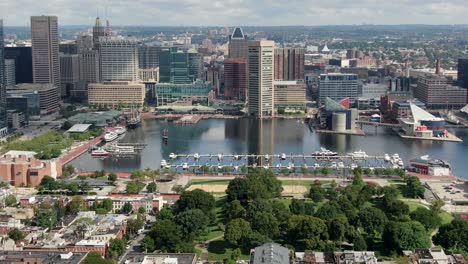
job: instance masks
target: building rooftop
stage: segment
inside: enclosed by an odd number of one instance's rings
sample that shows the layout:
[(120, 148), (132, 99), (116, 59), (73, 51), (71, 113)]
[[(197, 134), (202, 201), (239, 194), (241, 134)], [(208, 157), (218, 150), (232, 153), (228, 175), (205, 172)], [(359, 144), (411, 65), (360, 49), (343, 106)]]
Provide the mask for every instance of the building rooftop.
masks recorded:
[(16, 157), (21, 156), (19, 155), (25, 156), (29, 158), (33, 158), (37, 153), (32, 151), (25, 151), (11, 150), (4, 154), (12, 157)]
[(346, 110), (346, 108), (342, 105), (339, 103), (328, 97), (326, 97), (325, 100), (325, 110), (328, 111), (333, 111)]
[(138, 252), (130, 252), (125, 258), (122, 262), (128, 264), (164, 264), (168, 263), (173, 264), (171, 263), (184, 264), (190, 264), (195, 263), (196, 259), (196, 254), (188, 253), (179, 253), (157, 254), (146, 254)]
[(17, 91), (15, 92), (22, 91), (33, 91), (35, 90), (40, 91), (44, 91), (52, 89), (56, 89), (55, 88), (53, 83), (42, 84), (36, 83), (22, 83), (11, 86), (9, 86), (8, 85), (7, 90), (12, 91)]
[(92, 124), (75, 124), (68, 130), (66, 131), (69, 133), (82, 133), (88, 130), (91, 125)]
[[(57, 263), (70, 264), (78, 264), (86, 257), (87, 253), (69, 252), (48, 252), (26, 251), (0, 251), (0, 263), (4, 264), (23, 263), (30, 263), (53, 264)], [(25, 261), (25, 259), (32, 259), (29, 261)]]
[(274, 243), (268, 243), (261, 246), (255, 248), (251, 263), (256, 264), (290, 264), (289, 257), (289, 250), (281, 245)]
[(236, 27), (233, 32), (231, 38), (239, 39), (243, 39), (245, 38), (244, 35), (242, 28), (238, 27)]
[(415, 104), (411, 102), (410, 101), (410, 106), (413, 118), (415, 122), (420, 122), (418, 121), (422, 120), (441, 121), (445, 119), (439, 118), (438, 118), (421, 108)]

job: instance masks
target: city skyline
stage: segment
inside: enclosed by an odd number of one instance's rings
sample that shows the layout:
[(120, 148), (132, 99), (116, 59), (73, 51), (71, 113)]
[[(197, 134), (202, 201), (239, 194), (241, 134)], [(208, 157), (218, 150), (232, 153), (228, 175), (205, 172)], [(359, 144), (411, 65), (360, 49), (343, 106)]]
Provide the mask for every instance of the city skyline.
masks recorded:
[[(59, 25), (86, 25), (95, 19), (96, 15), (109, 19), (113, 25), (207, 26), (221, 25), (226, 26), (245, 25), (243, 26), (256, 25), (260, 26), (267, 25), (277, 26), (298, 25), (353, 25), (366, 24), (389, 25), (412, 24), (430, 24), (434, 25), (449, 24), (468, 24), (468, 19), (465, 15), (468, 9), (463, 0), (431, 0), (427, 1), (417, 0), (400, 0), (391, 2), (367, 0), (360, 0), (351, 2), (342, 0), (333, 0), (325, 3), (317, 0), (308, 1), (300, 0), (295, 0), (293, 4), (277, 0), (267, 2), (246, 0), (211, 1), (180, 0), (176, 2), (168, 0), (159, 0), (155, 1), (137, 0), (130, 5), (122, 1), (109, 0), (102, 4), (97, 4), (88, 0), (80, 1), (65, 0), (61, 1), (50, 1), (48, 5), (43, 5), (38, 2), (27, 0), (0, 3), (0, 17), (3, 17), (4, 25), (15, 26), (28, 26), (28, 16), (41, 15), (59, 15)], [(139, 14), (134, 16), (129, 14)]]

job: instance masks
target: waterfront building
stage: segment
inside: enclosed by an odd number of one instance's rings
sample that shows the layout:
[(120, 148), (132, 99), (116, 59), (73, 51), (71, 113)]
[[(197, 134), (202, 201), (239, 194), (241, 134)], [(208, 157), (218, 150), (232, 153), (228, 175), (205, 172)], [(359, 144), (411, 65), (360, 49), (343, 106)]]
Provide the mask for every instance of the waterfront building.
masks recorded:
[[(8, 96), (28, 96), (33, 93), (39, 94), (39, 99), (40, 101), (39, 106), (41, 114), (45, 114), (50, 113), (56, 111), (59, 107), (59, 97), (55, 96), (57, 88), (52, 84), (35, 84), (26, 83), (22, 84), (18, 84), (14, 86), (8, 86), (7, 92)], [(36, 103), (31, 103), (32, 106)]]
[(12, 59), (5, 59), (5, 72), (4, 70), (5, 78), (5, 85), (7, 86), (14, 85), (16, 84), (15, 67), (15, 61)]
[(419, 107), (414, 103), (410, 102), (411, 118), (400, 118), (399, 121), (402, 126), (402, 129), (407, 136), (423, 137), (428, 138), (434, 137), (447, 136), (447, 132), (445, 128), (446, 122), (443, 118), (436, 117), (431, 114), (423, 109)]
[(4, 48), (3, 25), (3, 21), (4, 20), (0, 19), (0, 138), (7, 134), (8, 130), (7, 120), (6, 103), (6, 86), (4, 72), (5, 74), (5, 67)]
[(199, 73), (199, 69), (201, 61), (199, 56), (196, 50), (191, 49), (187, 51), (182, 50), (176, 47), (171, 47), (161, 49), (159, 65), (160, 64), (160, 83), (186, 84), (191, 83), (195, 81), (198, 77)]
[(281, 108), (287, 110), (298, 110), (303, 111), (306, 106), (306, 86), (305, 81), (299, 80), (297, 81), (276, 81), (272, 84), (274, 84), (274, 106), (277, 110)]
[(136, 82), (138, 79), (138, 52), (137, 43), (135, 40), (122, 38), (113, 37), (111, 38), (100, 38), (100, 47), (99, 51), (100, 55), (101, 73), (101, 80), (106, 81), (123, 81)]
[(31, 31), (32, 51), (33, 79), (34, 83), (38, 83), (45, 84), (52, 83), (56, 90), (56, 96), (60, 99), (60, 69), (59, 52), (58, 29), (58, 20), (57, 16), (31, 16)]
[(433, 74), (428, 74), (418, 79), (417, 86), (414, 91), (414, 95), (417, 99), (426, 104), (427, 108), (439, 108), (456, 107), (460, 108), (466, 105), (467, 94), (467, 90), (460, 87), (450, 85), (448, 80), (445, 77)]
[(159, 67), (160, 53), (163, 47), (159, 46), (151, 45), (147, 44), (143, 44), (138, 46), (139, 66), (140, 69), (154, 69)]
[(21, 154), (19, 155), (12, 155), (8, 153), (1, 157), (0, 158), (0, 177), (3, 182), (7, 182), (16, 187), (37, 186), (41, 183), (43, 177), (47, 175), (53, 178), (56, 178), (62, 174), (62, 165), (59, 159), (46, 161), (39, 160), (29, 156)]
[(248, 92), (249, 115), (260, 118), (266, 117), (274, 115), (274, 88), (273, 83), (274, 73), (274, 48), (275, 44), (274, 41), (263, 40), (259, 41), (248, 41)]
[(425, 108), (425, 104), (416, 99), (412, 100), (398, 101), (394, 101), (392, 104), (391, 111), (391, 115), (392, 119), (396, 120), (400, 118), (411, 118), (412, 116), (412, 112), (410, 106), (410, 102), (416, 105), (421, 108)]
[(247, 59), (243, 58), (228, 58), (224, 60), (224, 97), (227, 99), (242, 100), (246, 100), (247, 96), (247, 81), (248, 83), (247, 74)]
[(353, 103), (357, 100), (358, 96), (358, 79), (356, 74), (329, 73), (327, 74), (321, 74), (319, 82), (319, 98), (320, 104), (323, 104), (326, 98), (328, 97), (335, 101), (339, 101), (346, 98), (350, 99), (351, 103)]
[(211, 83), (198, 80), (196, 82), (188, 84), (181, 84), (159, 83), (154, 86), (151, 91), (151, 95), (153, 99), (157, 100), (158, 105), (174, 102), (179, 100), (186, 101), (195, 101), (206, 102), (212, 89)]
[(144, 102), (145, 94), (145, 88), (144, 84), (127, 82), (119, 81), (121, 82), (114, 81), (109, 82), (97, 83), (92, 83), (88, 85), (88, 101), (89, 105), (96, 106), (116, 106), (120, 104), (130, 105), (137, 106), (142, 106)]
[(15, 79), (16, 83), (14, 84), (21, 83), (33, 83), (32, 62), (32, 47), (5, 47), (5, 59), (10, 59), (14, 60), (15, 64)]
[(238, 27), (237, 26), (229, 37), (229, 39), (228, 54), (229, 58), (243, 58), (247, 59), (248, 57), (248, 40), (246, 36), (243, 32), (242, 28)]
[(75, 90), (83, 90), (77, 88), (80, 84), (80, 65), (79, 61), (80, 57), (78, 54), (68, 54), (60, 53), (60, 67), (61, 77), (60, 81), (61, 85), (61, 97), (69, 97), (73, 94)]
[(322, 127), (328, 130), (337, 132), (342, 133), (349, 132), (353, 132), (356, 126), (355, 121), (358, 116), (356, 109), (349, 109), (345, 107), (340, 103), (328, 97), (326, 97), (324, 101), (324, 105), (321, 109), (320, 123)]
[(155, 68), (141, 69), (140, 67), (139, 72), (139, 78), (142, 82), (147, 83), (158, 83), (159, 81), (159, 68)]
[(283, 48), (275, 48), (275, 59), (274, 66), (275, 64), (274, 79), (277, 80), (300, 80), (304, 79), (304, 64), (305, 48), (294, 48), (287, 47)]

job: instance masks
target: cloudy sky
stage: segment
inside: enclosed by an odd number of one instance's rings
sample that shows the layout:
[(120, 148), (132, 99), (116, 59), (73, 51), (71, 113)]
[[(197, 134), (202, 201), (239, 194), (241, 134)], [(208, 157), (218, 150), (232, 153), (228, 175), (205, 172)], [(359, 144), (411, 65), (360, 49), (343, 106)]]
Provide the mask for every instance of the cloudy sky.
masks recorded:
[(115, 25), (170, 25), (174, 26), (191, 25), (218, 25), (222, 26), (243, 25), (314, 25), (359, 24), (365, 23), (378, 24), (468, 24), (468, 5), (467, 0), (0, 0), (0, 17), (3, 17), (5, 25), (29, 25), (29, 15), (58, 15), (60, 25), (81, 25), (92, 24), (98, 8), (101, 16), (104, 16), (104, 10), (107, 5), (109, 21)]

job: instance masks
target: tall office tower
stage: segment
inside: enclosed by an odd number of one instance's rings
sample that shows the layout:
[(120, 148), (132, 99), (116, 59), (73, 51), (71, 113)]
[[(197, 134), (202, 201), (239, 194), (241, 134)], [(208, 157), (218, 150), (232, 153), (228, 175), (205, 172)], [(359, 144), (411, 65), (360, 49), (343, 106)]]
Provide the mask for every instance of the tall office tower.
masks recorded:
[(32, 51), (31, 47), (5, 47), (5, 59), (11, 59), (15, 61), (15, 73), (16, 83), (33, 83), (32, 62)]
[(447, 78), (434, 74), (428, 74), (418, 78), (417, 86), (414, 91), (414, 95), (417, 99), (426, 104), (426, 107), (431, 108), (461, 107), (467, 104), (467, 89), (455, 86), (452, 86)]
[(142, 69), (155, 69), (159, 67), (160, 54), (162, 47), (160, 46), (152, 46), (144, 44), (138, 47), (139, 63), (139, 68)]
[(243, 58), (233, 59), (229, 58), (224, 60), (224, 97), (228, 99), (245, 100), (247, 96), (247, 68), (247, 60)]
[(6, 106), (6, 91), (5, 78), (4, 74), (5, 68), (4, 63), (5, 65), (4, 52), (4, 48), (3, 25), (3, 21), (4, 20), (0, 19), (0, 137), (1, 137), (7, 134), (8, 130)]
[(249, 115), (260, 118), (271, 116), (273, 116), (274, 102), (274, 88), (273, 84), (274, 72), (274, 41), (260, 40), (262, 41), (248, 41), (248, 93)]
[(60, 53), (60, 59), (61, 81), (61, 93), (62, 97), (70, 97), (73, 93), (74, 90), (77, 90), (79, 84), (80, 76), (80, 55), (76, 54), (66, 54)]
[(16, 84), (15, 67), (15, 60), (13, 59), (5, 59), (5, 85), (8, 86), (14, 85)]
[(64, 42), (61, 42), (59, 45), (59, 53), (70, 54), (77, 54), (78, 52), (77, 46), (77, 42), (75, 41), (68, 41)]
[(93, 31), (93, 37), (92, 35), (93, 45), (96, 50), (97, 49), (99, 48), (99, 38), (105, 36), (105, 30), (103, 26), (99, 17), (96, 17), (95, 26), (94, 24)]
[(57, 95), (60, 99), (60, 71), (59, 52), (58, 29), (58, 20), (57, 16), (32, 16), (31, 21), (32, 56), (33, 68), (33, 77), (34, 83), (53, 83), (57, 90)]
[(274, 76), (275, 80), (300, 80), (304, 79), (304, 64), (305, 48), (292, 48), (286, 47), (284, 48), (279, 48), (275, 49), (275, 72)]
[(79, 53), (93, 49), (93, 39), (91, 35), (87, 35), (83, 34), (78, 36), (76, 41), (77, 45), (77, 52)]
[(358, 95), (358, 79), (356, 74), (328, 73), (330, 74), (321, 74), (319, 82), (319, 98), (320, 104), (324, 103), (326, 96), (336, 101), (339, 101), (346, 98), (349, 98), (351, 102), (356, 102)]
[(125, 81), (136, 82), (138, 79), (138, 52), (137, 43), (134, 39), (112, 38), (100, 38), (100, 48), (101, 78), (102, 81)]
[[(458, 62), (458, 74), (457, 79), (461, 86), (466, 89), (468, 90), (468, 58), (463, 58), (465, 59), (459, 59)], [(468, 102), (468, 97), (467, 100)]]
[(80, 53), (80, 75), (81, 73), (80, 79), (85, 81), (87, 83), (96, 83), (100, 82), (100, 73), (99, 56), (99, 52), (96, 50), (85, 50)]
[(183, 84), (192, 83), (198, 78), (199, 72), (200, 58), (198, 54), (195, 50), (191, 50), (187, 51), (180, 50), (176, 47), (172, 47), (168, 48), (162, 48), (160, 55), (160, 82), (164, 83)]
[(247, 38), (244, 34), (242, 28), (238, 27), (236, 27), (233, 32), (231, 36), (229, 38), (229, 44), (228, 48), (229, 58), (248, 58), (248, 42)]

